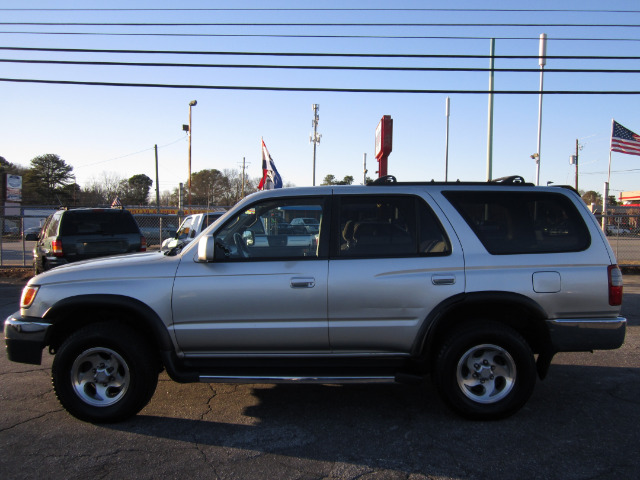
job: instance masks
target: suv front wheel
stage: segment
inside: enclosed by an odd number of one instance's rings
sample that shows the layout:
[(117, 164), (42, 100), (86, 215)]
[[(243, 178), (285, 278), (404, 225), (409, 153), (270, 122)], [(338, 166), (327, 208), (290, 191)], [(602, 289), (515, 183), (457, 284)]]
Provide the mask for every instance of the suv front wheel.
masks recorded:
[(102, 324), (90, 325), (77, 331), (64, 342), (56, 353), (52, 367), (52, 381), (57, 397), (65, 409), (74, 416), (82, 420), (99, 423), (120, 421), (136, 414), (149, 402), (156, 388), (158, 379), (158, 368), (152, 352), (143, 339), (134, 331), (124, 325)]
[(482, 420), (489, 420), (503, 418), (513, 414), (525, 404), (533, 392), (536, 380), (536, 371), (533, 353), (527, 342), (519, 333), (507, 326), (496, 322), (478, 320), (454, 331), (443, 343), (436, 361), (433, 377), (440, 394), (449, 407), (466, 418)]

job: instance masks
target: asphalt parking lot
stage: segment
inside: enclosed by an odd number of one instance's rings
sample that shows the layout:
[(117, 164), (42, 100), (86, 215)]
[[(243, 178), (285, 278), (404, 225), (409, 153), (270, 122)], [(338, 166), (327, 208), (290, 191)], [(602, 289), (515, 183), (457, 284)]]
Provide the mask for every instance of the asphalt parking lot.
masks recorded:
[[(175, 384), (163, 373), (153, 400), (136, 418), (115, 425), (93, 425), (77, 421), (62, 410), (53, 393), (49, 371), (52, 357), (46, 354), (41, 367), (14, 363), (0, 355), (0, 476), (4, 479), (38, 478), (297, 479), (615, 479), (638, 478), (640, 463), (640, 276), (626, 274), (623, 313), (629, 320), (626, 343), (617, 351), (556, 355), (547, 380), (538, 382), (533, 397), (517, 415), (499, 422), (470, 422), (457, 418), (444, 407), (431, 386), (384, 385), (338, 386)], [(3, 319), (17, 309), (21, 283), (0, 279), (0, 315)]]

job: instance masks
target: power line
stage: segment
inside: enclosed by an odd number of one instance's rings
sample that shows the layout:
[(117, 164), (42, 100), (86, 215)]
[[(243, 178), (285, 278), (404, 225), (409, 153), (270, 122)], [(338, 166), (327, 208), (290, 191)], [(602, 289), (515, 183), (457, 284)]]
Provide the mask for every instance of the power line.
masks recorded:
[(509, 12), (516, 13), (520, 12), (527, 13), (535, 12), (546, 13), (640, 13), (638, 10), (583, 9), (501, 9), (479, 8), (345, 8), (286, 8), (273, 7), (269, 8), (0, 8), (0, 11), (70, 11), (74, 12), (113, 11), (208, 11), (272, 11), (276, 12), (287, 11), (333, 11), (337, 12), (352, 11), (364, 11), (373, 12), (378, 11), (387, 12), (391, 11), (404, 12), (424, 11), (427, 12)]
[[(424, 94), (430, 93), (445, 94), (487, 94), (487, 90), (431, 89), (384, 89), (309, 87), (290, 87), (256, 86), (208, 85), (168, 84), (113, 82), (100, 82), (33, 79), (0, 78), (0, 82), (72, 85), (99, 86), (185, 89), (232, 90), (259, 91), (302, 92), (362, 93), (391, 93)], [(604, 90), (546, 90), (544, 95), (639, 95), (640, 91)], [(491, 93), (497, 94), (516, 95), (539, 94), (539, 90), (496, 90)]]
[[(396, 54), (350, 53), (312, 53), (290, 52), (244, 52), (222, 51), (196, 51), (162, 50), (113, 49), (50, 48), (42, 47), (6, 47), (0, 46), (0, 50), (15, 51), (27, 51), (73, 53), (106, 53), (129, 54), (160, 54), (193, 55), (245, 56), (267, 56), (300, 57), (375, 58), (418, 58), (425, 59), (430, 58), (453, 59), (539, 59), (539, 55), (502, 55), (470, 54)], [(596, 60), (639, 60), (640, 56), (628, 56), (560, 55), (547, 55), (545, 59)]]
[[(114, 161), (133, 156), (150, 151), (155, 149), (154, 147), (150, 147), (145, 149), (116, 157), (88, 164), (77, 166), (73, 168), (83, 168), (97, 165)], [(184, 140), (188, 137), (183, 136), (175, 140), (163, 145), (158, 146), (158, 148), (163, 148), (174, 144)]]
[[(327, 34), (323, 35), (299, 34), (223, 34), (217, 33), (213, 34), (207, 33), (144, 33), (100, 32), (46, 32), (24, 31), (0, 31), (0, 34), (43, 35), (92, 36), (137, 36), (160, 37), (217, 37), (262, 38), (310, 38), (333, 39), (422, 39), (427, 40), (431, 39), (438, 40), (487, 40), (491, 39), (500, 40), (538, 40), (540, 36), (530, 37), (469, 36), (449, 36), (397, 35), (345, 35)], [(604, 41), (639, 42), (640, 38), (602, 38), (592, 37), (588, 38), (572, 37), (555, 37), (549, 36), (547, 40), (560, 41)]]
[(226, 27), (348, 27), (489, 27), (493, 28), (502, 27), (537, 27), (552, 28), (556, 27), (569, 28), (575, 27), (586, 28), (640, 28), (639, 24), (602, 24), (580, 23), (445, 23), (441, 22), (423, 23), (403, 23), (381, 22), (377, 23), (349, 22), (336, 23), (326, 22), (267, 22), (259, 23), (237, 22), (0, 22), (0, 25), (15, 26), (68, 26), (143, 27), (198, 27), (203, 26)]
[[(539, 73), (539, 68), (499, 68), (477, 67), (395, 67), (373, 66), (346, 66), (314, 65), (277, 65), (255, 64), (222, 64), (188, 63), (146, 62), (83, 61), (54, 60), (0, 59), (0, 63), (39, 64), (70, 65), (99, 66), (158, 67), (226, 68), (237, 69), (284, 69), (307, 70), (332, 70), (365, 71), (396, 71), (419, 72), (433, 71), (440, 72), (485, 72), (489, 71), (498, 72)], [(640, 69), (579, 69), (557, 68), (547, 68), (544, 72), (559, 73), (640, 73)]]

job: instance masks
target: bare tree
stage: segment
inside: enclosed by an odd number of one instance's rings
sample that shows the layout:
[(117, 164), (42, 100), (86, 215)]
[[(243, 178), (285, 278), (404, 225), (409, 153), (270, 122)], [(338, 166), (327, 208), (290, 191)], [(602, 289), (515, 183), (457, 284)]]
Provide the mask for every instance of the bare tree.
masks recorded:
[(83, 190), (82, 197), (84, 203), (89, 206), (108, 205), (112, 203), (115, 198), (119, 193), (120, 186), (122, 181), (126, 181), (121, 176), (114, 172), (106, 172), (105, 170), (100, 178), (93, 177), (88, 184)]

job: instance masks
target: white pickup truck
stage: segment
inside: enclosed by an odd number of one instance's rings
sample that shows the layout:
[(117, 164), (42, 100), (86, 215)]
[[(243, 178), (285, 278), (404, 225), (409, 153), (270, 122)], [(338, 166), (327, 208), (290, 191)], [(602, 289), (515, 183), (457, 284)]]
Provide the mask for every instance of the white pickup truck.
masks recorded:
[(225, 213), (225, 211), (217, 211), (211, 212), (190, 215), (185, 218), (180, 225), (174, 237), (168, 238), (163, 241), (161, 248), (162, 251), (166, 251), (179, 246), (183, 247), (194, 239), (203, 230), (213, 223)]

